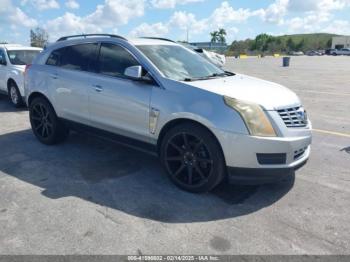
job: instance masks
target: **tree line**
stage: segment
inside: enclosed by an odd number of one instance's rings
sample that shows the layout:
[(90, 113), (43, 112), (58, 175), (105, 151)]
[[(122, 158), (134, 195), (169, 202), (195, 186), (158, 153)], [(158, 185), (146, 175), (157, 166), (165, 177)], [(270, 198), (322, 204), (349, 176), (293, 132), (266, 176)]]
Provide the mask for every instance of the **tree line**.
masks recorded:
[(335, 35), (327, 34), (315, 34), (275, 36), (270, 35), (266, 34), (260, 34), (254, 39), (249, 39), (238, 41), (233, 41), (228, 50), (228, 55), (251, 54), (265, 54), (282, 53), (286, 53), (294, 51), (301, 51), (305, 52), (311, 50), (323, 50), (331, 47), (332, 43), (332, 37)]

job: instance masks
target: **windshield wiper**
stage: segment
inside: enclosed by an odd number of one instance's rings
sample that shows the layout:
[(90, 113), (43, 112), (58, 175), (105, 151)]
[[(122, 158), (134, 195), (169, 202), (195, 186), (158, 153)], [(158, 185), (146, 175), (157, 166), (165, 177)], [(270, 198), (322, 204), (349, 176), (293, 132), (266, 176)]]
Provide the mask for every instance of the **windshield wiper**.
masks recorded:
[(201, 77), (185, 78), (184, 81), (189, 82), (195, 81), (206, 80), (213, 78), (220, 77), (230, 76), (234, 76), (236, 74), (226, 71), (222, 73), (213, 73), (212, 75)]
[(236, 74), (226, 71), (223, 73), (215, 73), (210, 76), (211, 77), (222, 77), (229, 76), (233, 76)]
[(184, 81), (189, 82), (195, 81), (206, 80), (210, 79), (210, 77), (195, 77), (191, 78), (185, 78)]

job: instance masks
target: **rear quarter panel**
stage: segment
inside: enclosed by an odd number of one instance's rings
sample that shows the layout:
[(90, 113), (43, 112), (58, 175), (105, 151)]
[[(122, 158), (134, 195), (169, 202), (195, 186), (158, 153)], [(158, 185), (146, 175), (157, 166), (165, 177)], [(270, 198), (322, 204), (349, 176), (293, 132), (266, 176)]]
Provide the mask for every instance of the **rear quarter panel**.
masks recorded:
[(50, 88), (49, 88), (52, 83), (52, 79), (48, 76), (54, 69), (53, 67), (39, 64), (33, 64), (27, 72), (25, 76), (25, 84), (24, 82), (25, 89), (25, 93), (27, 105), (29, 105), (28, 100), (31, 94), (35, 92), (37, 92), (41, 93), (50, 99), (50, 100), (52, 104), (56, 111), (55, 105), (55, 101), (51, 100), (52, 95), (50, 92)]

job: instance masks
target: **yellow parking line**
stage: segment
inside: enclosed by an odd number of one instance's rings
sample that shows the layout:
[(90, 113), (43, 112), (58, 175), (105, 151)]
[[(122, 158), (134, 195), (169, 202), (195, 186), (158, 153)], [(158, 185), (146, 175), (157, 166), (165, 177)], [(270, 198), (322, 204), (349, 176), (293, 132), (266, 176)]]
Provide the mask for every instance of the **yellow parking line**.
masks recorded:
[(337, 132), (330, 131), (317, 129), (313, 129), (313, 131), (320, 133), (328, 134), (337, 136), (346, 137), (350, 138), (350, 134)]

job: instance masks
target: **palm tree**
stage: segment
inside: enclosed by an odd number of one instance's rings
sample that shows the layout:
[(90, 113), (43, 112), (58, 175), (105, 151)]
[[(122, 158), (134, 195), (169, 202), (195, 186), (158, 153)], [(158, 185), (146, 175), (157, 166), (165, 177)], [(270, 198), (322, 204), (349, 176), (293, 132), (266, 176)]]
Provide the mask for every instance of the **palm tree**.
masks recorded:
[(212, 43), (216, 43), (220, 38), (219, 37), (219, 32), (217, 31), (212, 32), (210, 33), (211, 37), (211, 41)]
[(219, 42), (223, 44), (226, 43), (226, 37), (227, 33), (225, 29), (221, 28), (217, 33), (218, 33), (218, 36)]

